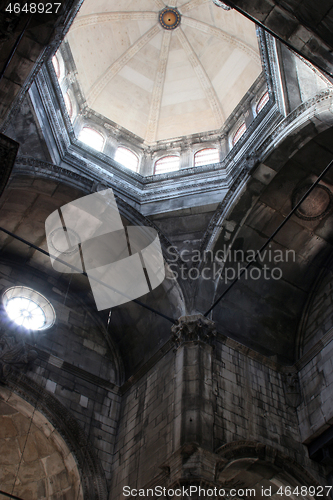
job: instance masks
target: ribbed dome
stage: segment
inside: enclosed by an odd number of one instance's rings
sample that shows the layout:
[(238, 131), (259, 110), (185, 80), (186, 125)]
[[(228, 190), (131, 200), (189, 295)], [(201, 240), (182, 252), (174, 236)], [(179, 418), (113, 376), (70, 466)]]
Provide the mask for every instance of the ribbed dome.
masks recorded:
[[(84, 96), (90, 108), (145, 140), (149, 145), (159, 141), (219, 129), (242, 98), (261, 73), (261, 64), (255, 25), (233, 10), (224, 10), (209, 0), (179, 0), (168, 6), (160, 0), (85, 0), (67, 37), (77, 69), (77, 78)], [(163, 11), (168, 7), (167, 16)]]

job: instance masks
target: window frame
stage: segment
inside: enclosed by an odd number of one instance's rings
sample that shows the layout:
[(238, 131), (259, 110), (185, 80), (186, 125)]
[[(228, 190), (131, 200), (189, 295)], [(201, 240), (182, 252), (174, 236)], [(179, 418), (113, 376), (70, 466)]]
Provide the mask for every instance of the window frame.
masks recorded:
[[(106, 143), (106, 139), (104, 135), (99, 131), (89, 125), (85, 124), (87, 125), (83, 125), (78, 135), (77, 139), (83, 144), (91, 148), (95, 151), (98, 152), (102, 152)], [(101, 149), (98, 149), (86, 142), (81, 139), (80, 140), (80, 136), (86, 128), (86, 130), (90, 130), (94, 133), (97, 134), (101, 137), (103, 142), (102, 143)]]
[[(131, 149), (123, 145), (119, 145), (115, 151), (114, 160), (125, 168), (133, 172), (138, 173), (140, 161), (139, 155)], [(130, 153), (135, 157), (137, 161), (136, 168), (135, 170), (127, 166), (118, 160), (116, 159), (117, 153), (119, 150), (126, 151)]]
[[(166, 174), (167, 173), (175, 172), (180, 170), (180, 157), (181, 156), (173, 154), (175, 155), (166, 155), (157, 159), (154, 163), (154, 175)], [(168, 170), (164, 172), (156, 172), (159, 162), (163, 161), (164, 160), (168, 158), (177, 158), (178, 160), (178, 168), (173, 170)]]
[(247, 129), (247, 127), (245, 121), (243, 121), (239, 126), (234, 134), (233, 133), (232, 140), (232, 146), (235, 146), (237, 143), (245, 133)]
[[(206, 165), (215, 164), (220, 162), (220, 152), (218, 148), (210, 147), (208, 148), (203, 148), (195, 152), (194, 157), (194, 167), (198, 167)], [(198, 155), (204, 151), (216, 151), (218, 158), (218, 160), (213, 162), (202, 163), (198, 165), (197, 166), (196, 161), (197, 155)]]

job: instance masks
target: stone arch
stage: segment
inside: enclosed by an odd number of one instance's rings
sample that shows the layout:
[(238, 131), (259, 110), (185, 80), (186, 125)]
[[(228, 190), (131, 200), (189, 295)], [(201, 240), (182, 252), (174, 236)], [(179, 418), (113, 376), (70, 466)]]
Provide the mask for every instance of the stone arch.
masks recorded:
[[(332, 109), (333, 89), (325, 89), (312, 98), (300, 105), (280, 122), (269, 136), (260, 145), (255, 156), (246, 157), (244, 161), (244, 167), (234, 181), (228, 194), (221, 202), (217, 208), (207, 229), (201, 245), (201, 251), (214, 249), (222, 230), (224, 221), (231, 215), (238, 203), (241, 196), (246, 192), (251, 176), (261, 184), (260, 191), (264, 189), (273, 179), (275, 175), (269, 175), (263, 183), (259, 175), (260, 169), (268, 169), (273, 174), (279, 172), (291, 158), (309, 142), (321, 133), (333, 126), (333, 116)], [(257, 200), (253, 196), (253, 206), (248, 210), (247, 217)]]
[[(23, 474), (18, 476), (21, 483), (17, 484), (13, 493), (27, 500), (57, 499), (60, 493), (67, 500), (106, 500), (108, 495), (106, 479), (102, 467), (90, 441), (75, 419), (65, 407), (55, 398), (27, 377), (17, 372), (12, 372), (8, 378), (6, 386), (0, 386), (0, 418), (15, 419), (22, 421), (22, 428), (27, 430), (20, 441), (15, 434), (17, 427), (14, 422), (6, 424), (11, 434), (7, 437), (13, 441), (17, 439), (17, 447), (12, 441), (10, 445), (19, 458), (19, 451), (28, 434), (27, 447), (22, 458)], [(28, 478), (29, 472), (24, 476), (25, 469), (29, 471), (32, 462), (41, 476), (36, 483)], [(2, 487), (5, 491), (11, 491), (13, 476), (9, 471), (5, 481), (1, 479)], [(52, 474), (53, 467), (57, 472)]]
[[(108, 180), (92, 179), (87, 176), (78, 174), (63, 168), (41, 160), (30, 158), (19, 157), (16, 161), (15, 166), (15, 170), (9, 188), (18, 189), (22, 189), (29, 188), (30, 192), (34, 190), (27, 179), (31, 176), (31, 167), (39, 173), (35, 174), (36, 180), (57, 183), (61, 186), (72, 188), (74, 197), (84, 196), (100, 190), (106, 189), (111, 186)], [(176, 254), (175, 261), (172, 260), (173, 267), (179, 276), (179, 269), (182, 263), (180, 256), (176, 248), (163, 232), (147, 217), (121, 197), (119, 194), (115, 193), (116, 200), (120, 215), (130, 223), (130, 224), (148, 226), (156, 230), (159, 234), (163, 254), (166, 264), (166, 270), (167, 276), (172, 276), (172, 271), (170, 267), (168, 248), (172, 247)], [(180, 311), (184, 313), (185, 309), (185, 303), (188, 302), (188, 291), (181, 280), (171, 279), (168, 281), (173, 285), (167, 287), (167, 293), (172, 295), (172, 301)]]
[(272, 447), (256, 441), (239, 441), (226, 444), (220, 447), (216, 452), (220, 459), (216, 469), (216, 481), (229, 488), (236, 486), (238, 488), (253, 488), (258, 490), (258, 495), (262, 487), (267, 488), (272, 487), (272, 496), (278, 490), (279, 486), (290, 486), (293, 488), (304, 486), (320, 486), (320, 483), (302, 466), (292, 458), (284, 454)]
[[(297, 339), (297, 349), (299, 357), (303, 356), (312, 349), (314, 349), (317, 343), (321, 340), (323, 348), (332, 338), (333, 320), (333, 303), (332, 299), (333, 279), (333, 257), (329, 256), (327, 260), (323, 265), (313, 285), (303, 310), (302, 316), (299, 325)], [(327, 336), (327, 339), (323, 342), (323, 336)]]

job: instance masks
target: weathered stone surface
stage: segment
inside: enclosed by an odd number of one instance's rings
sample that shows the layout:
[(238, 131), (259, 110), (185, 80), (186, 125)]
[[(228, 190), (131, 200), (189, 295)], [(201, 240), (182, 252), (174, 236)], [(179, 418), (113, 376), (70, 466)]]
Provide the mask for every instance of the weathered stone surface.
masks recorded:
[[(248, 14), (272, 30), (275, 34), (295, 48), (299, 50), (305, 57), (309, 57), (313, 62), (332, 75), (331, 63), (332, 59), (333, 40), (331, 31), (327, 28), (332, 25), (332, 11), (333, 3), (329, 0), (321, 3), (319, 8), (313, 0), (308, 0), (305, 2), (292, 2), (272, 0), (258, 0), (254, 1), (248, 0), (235, 0), (230, 4)], [(295, 43), (294, 34), (305, 28), (308, 33), (304, 38), (303, 43)]]
[(3, 417), (1, 422), (0, 433), (0, 439), (6, 438), (13, 437), (17, 435), (17, 431), (10, 417)]
[(172, 340), (178, 348), (182, 343), (187, 342), (203, 342), (210, 343), (214, 338), (216, 334), (216, 328), (214, 323), (200, 314), (189, 316), (184, 316), (178, 319), (176, 324), (171, 328), (172, 336)]
[[(54, 493), (63, 498), (67, 496), (73, 500), (79, 481), (76, 462), (59, 435), (56, 440), (56, 431), (51, 437), (47, 438), (41, 429), (32, 424), (30, 418), (20, 413), (18, 409), (1, 401), (1, 408), (3, 413), (0, 417), (1, 424), (0, 441), (0, 474), (1, 488), (5, 491), (12, 491), (13, 481), (17, 478), (14, 494), (21, 498), (33, 500), (44, 500)], [(17, 401), (19, 407), (27, 412), (28, 405), (17, 396), (11, 396), (12, 404)], [(8, 437), (9, 433), (14, 433), (14, 437)], [(2, 397), (5, 393), (2, 388)], [(43, 419), (39, 419), (40, 424)]]

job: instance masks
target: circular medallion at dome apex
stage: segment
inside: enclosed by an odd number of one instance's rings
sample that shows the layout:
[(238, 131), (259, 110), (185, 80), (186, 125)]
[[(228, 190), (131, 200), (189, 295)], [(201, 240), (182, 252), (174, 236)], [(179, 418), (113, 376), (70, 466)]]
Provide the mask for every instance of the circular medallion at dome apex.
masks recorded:
[(63, 48), (68, 55), (66, 64), (70, 64), (71, 80), (75, 80), (75, 88), (80, 88), (82, 101), (78, 107), (89, 112), (89, 108), (100, 117), (104, 117), (120, 129), (131, 133), (147, 145), (191, 135), (219, 131), (244, 96), (255, 83), (262, 72), (259, 48), (255, 25), (234, 10), (227, 11), (206, 0), (178, 0), (176, 9), (155, 0), (143, 0), (136, 2), (129, 0), (85, 0), (67, 35)]
[(23, 327), (28, 330), (44, 330), (53, 326), (55, 319), (55, 312), (53, 307), (49, 301), (40, 293), (30, 288), (22, 286), (15, 286), (6, 290), (2, 297), (4, 307), (10, 319), (18, 325)]
[(164, 8), (159, 14), (159, 21), (161, 25), (164, 29), (171, 30), (172, 30), (178, 27), (180, 23), (181, 19), (181, 17), (179, 11), (175, 8)]

